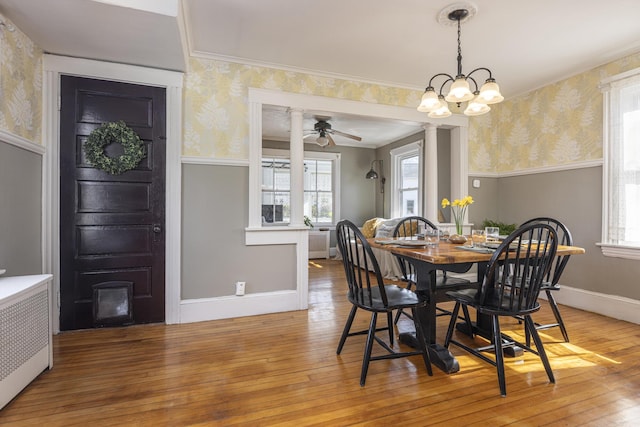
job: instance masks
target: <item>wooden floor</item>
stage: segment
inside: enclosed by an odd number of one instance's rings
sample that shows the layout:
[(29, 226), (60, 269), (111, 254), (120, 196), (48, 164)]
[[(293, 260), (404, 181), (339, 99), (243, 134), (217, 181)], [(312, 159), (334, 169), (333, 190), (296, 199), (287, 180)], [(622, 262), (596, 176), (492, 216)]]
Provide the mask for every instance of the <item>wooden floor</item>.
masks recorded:
[[(462, 370), (450, 376), (435, 368), (433, 377), (428, 377), (420, 357), (372, 362), (364, 389), (358, 385), (364, 337), (349, 338), (340, 357), (334, 352), (350, 306), (346, 300), (342, 267), (339, 261), (326, 260), (309, 262), (309, 310), (179, 325), (153, 325), (63, 333), (54, 337), (54, 369), (45, 372), (0, 412), (0, 425), (74, 426), (126, 426), (245, 425), (249, 426), (306, 425), (344, 426), (349, 425), (479, 425), (568, 425), (613, 426), (638, 425), (640, 416), (640, 326), (562, 306), (572, 343), (563, 343), (558, 329), (542, 333), (557, 381), (550, 385), (539, 359), (527, 353), (524, 357), (507, 359), (507, 398), (500, 397), (495, 369), (452, 346)], [(514, 321), (507, 321), (502, 330), (520, 333), (522, 328)], [(448, 318), (439, 318), (438, 332), (441, 343)], [(537, 320), (551, 320), (545, 301)], [(369, 319), (363, 312), (355, 321), (365, 327)]]

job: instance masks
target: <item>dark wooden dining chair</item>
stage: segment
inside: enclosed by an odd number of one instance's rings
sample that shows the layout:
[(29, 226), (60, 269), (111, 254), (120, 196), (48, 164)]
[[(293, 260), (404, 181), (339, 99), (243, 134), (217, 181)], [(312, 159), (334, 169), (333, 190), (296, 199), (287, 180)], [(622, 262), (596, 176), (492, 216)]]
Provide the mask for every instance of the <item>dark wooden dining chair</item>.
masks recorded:
[[(551, 383), (556, 382), (542, 342), (533, 322), (531, 314), (539, 310), (540, 306), (537, 300), (542, 286), (552, 266), (558, 245), (557, 234), (554, 228), (547, 224), (533, 223), (520, 228), (508, 236), (495, 251), (489, 262), (483, 279), (475, 290), (452, 291), (446, 294), (456, 302), (446, 336), (444, 346), (448, 348), (449, 344), (454, 344), (496, 367), (501, 395), (506, 397), (506, 384), (504, 366), (504, 346), (518, 346), (539, 356)], [(478, 314), (491, 317), (491, 328), (492, 344), (488, 346), (472, 347), (460, 341), (453, 339), (453, 335), (457, 314), (461, 306), (469, 306), (475, 308)], [(533, 338), (536, 349), (516, 341), (501, 332), (499, 320), (501, 316), (522, 317)], [(496, 354), (493, 359), (484, 354), (488, 351), (492, 351)]]
[[(432, 375), (431, 361), (426, 346), (424, 334), (420, 323), (414, 321), (420, 351), (413, 351), (401, 352), (393, 349), (393, 331), (392, 314), (394, 310), (406, 309), (411, 310), (415, 320), (416, 308), (426, 306), (427, 302), (419, 299), (415, 292), (396, 285), (384, 284), (377, 260), (368, 242), (356, 225), (346, 219), (338, 223), (336, 227), (337, 237), (337, 243), (342, 255), (348, 290), (347, 296), (352, 306), (337, 348), (337, 354), (340, 354), (347, 338), (356, 335), (367, 335), (361, 371), (360, 385), (364, 387), (370, 361), (403, 357), (422, 355), (428, 374)], [(369, 329), (352, 332), (351, 328), (358, 308), (371, 313)], [(378, 313), (387, 313), (387, 326), (378, 328), (377, 323)], [(372, 353), (374, 341), (386, 350), (385, 354), (373, 356)], [(389, 344), (375, 334), (381, 331), (389, 331)]]
[[(431, 230), (438, 230), (438, 227), (429, 220), (420, 216), (409, 216), (403, 218), (396, 226), (393, 232), (393, 237), (410, 237), (416, 234), (421, 230), (427, 232)], [(455, 278), (447, 275), (446, 270), (437, 275), (436, 290), (436, 303), (440, 303), (450, 301), (446, 296), (446, 292), (452, 290), (462, 289), (470, 287), (470, 281), (465, 279)], [(407, 289), (412, 289), (417, 283), (417, 277), (415, 268), (409, 261), (399, 256), (396, 256), (403, 277), (400, 279), (405, 282)], [(450, 311), (441, 306), (436, 305), (437, 316), (448, 315), (452, 315)], [(396, 325), (402, 315), (412, 318), (410, 314), (403, 310), (399, 310), (396, 314), (394, 322)]]
[[(541, 290), (545, 292), (548, 302), (556, 320), (556, 323), (542, 324), (534, 322), (537, 330), (544, 330), (559, 327), (565, 342), (569, 342), (569, 338), (566, 327), (562, 318), (559, 308), (553, 295), (553, 291), (560, 291), (559, 280), (569, 260), (570, 255), (557, 256), (549, 273), (542, 285)], [(555, 229), (558, 235), (558, 245), (573, 246), (573, 239), (569, 230), (563, 223), (556, 219), (548, 217), (536, 217), (525, 222), (521, 225), (526, 225), (534, 223), (541, 223), (550, 225)], [(527, 332), (527, 344), (529, 344), (529, 335)]]

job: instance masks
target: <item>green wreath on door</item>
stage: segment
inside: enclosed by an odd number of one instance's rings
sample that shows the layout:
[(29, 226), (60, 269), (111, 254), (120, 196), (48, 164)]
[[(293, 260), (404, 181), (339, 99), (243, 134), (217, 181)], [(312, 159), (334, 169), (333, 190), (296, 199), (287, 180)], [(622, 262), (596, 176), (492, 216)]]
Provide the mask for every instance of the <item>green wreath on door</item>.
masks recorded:
[[(91, 132), (84, 146), (87, 162), (94, 167), (113, 175), (119, 175), (135, 168), (146, 155), (145, 145), (136, 132), (129, 128), (124, 121), (103, 123), (100, 127)], [(105, 148), (112, 143), (121, 144), (124, 150), (122, 154), (116, 157), (110, 157), (106, 155)]]

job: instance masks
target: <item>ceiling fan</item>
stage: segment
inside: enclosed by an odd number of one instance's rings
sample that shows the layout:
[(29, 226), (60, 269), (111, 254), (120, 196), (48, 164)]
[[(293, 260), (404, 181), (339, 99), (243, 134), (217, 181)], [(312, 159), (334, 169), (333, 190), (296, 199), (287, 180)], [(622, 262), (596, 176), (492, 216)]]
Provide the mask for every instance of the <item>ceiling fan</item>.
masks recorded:
[(333, 129), (330, 123), (328, 123), (329, 118), (322, 118), (316, 117), (317, 122), (315, 123), (313, 131), (312, 129), (307, 132), (313, 132), (303, 137), (304, 139), (318, 135), (315, 142), (322, 147), (329, 146), (335, 146), (336, 144), (334, 140), (331, 135), (333, 134), (338, 135), (358, 141), (362, 141), (361, 137), (349, 134)]

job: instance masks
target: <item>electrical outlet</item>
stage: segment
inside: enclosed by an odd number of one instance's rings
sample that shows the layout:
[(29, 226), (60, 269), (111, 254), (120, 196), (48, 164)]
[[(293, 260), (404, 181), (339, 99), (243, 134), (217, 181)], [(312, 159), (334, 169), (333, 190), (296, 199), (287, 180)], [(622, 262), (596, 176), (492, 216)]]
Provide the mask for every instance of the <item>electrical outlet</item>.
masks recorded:
[(236, 282), (236, 291), (235, 295), (240, 296), (245, 295), (245, 288), (246, 282)]

